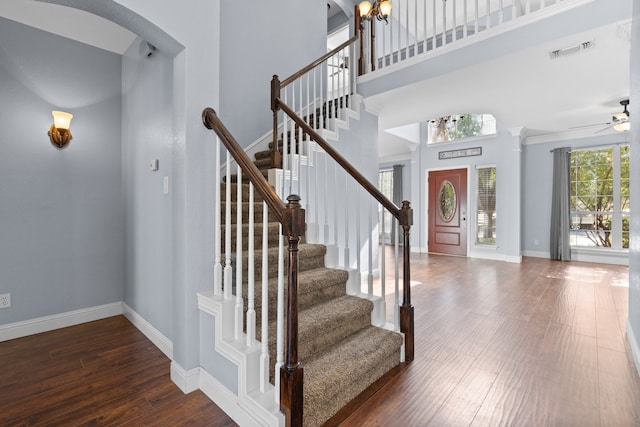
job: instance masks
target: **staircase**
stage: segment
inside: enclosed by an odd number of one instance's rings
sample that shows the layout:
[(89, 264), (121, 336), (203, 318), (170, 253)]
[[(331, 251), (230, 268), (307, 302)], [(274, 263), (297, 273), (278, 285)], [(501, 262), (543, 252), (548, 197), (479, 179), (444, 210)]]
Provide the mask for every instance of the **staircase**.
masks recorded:
[[(336, 138), (339, 127), (347, 125), (361, 103), (354, 90), (354, 75), (346, 72), (355, 69), (354, 37), (281, 83), (276, 75), (272, 81), (272, 106), (274, 126), (268, 149), (256, 152), (252, 162), (211, 108), (203, 110), (203, 123), (218, 135), (216, 142), (216, 183), (220, 189), (216, 196), (216, 221), (215, 278), (213, 291), (198, 294), (198, 305), (201, 311), (201, 376), (211, 375), (210, 385), (201, 388), (217, 403), (226, 401), (232, 405), (221, 407), (242, 425), (321, 426), (352, 400), (401, 361), (413, 360), (413, 308), (410, 304), (410, 286), (402, 286), (403, 302), (399, 304), (400, 288), (397, 272), (395, 282), (394, 323), (386, 325), (385, 286), (383, 278), (377, 294), (373, 292), (374, 207), (379, 204), (391, 213), (403, 230), (402, 283), (410, 283), (408, 258), (411, 211), (408, 201), (400, 209), (388, 199), (323, 138), (328, 136)], [(361, 253), (368, 246), (368, 291), (360, 289)], [(295, 192), (304, 196), (307, 207), (318, 222), (323, 207), (323, 226), (308, 221), (299, 196), (291, 194), (283, 204), (284, 195)], [(328, 63), (348, 64), (338, 79), (335, 73), (325, 82)], [(227, 148), (226, 165), (221, 164), (220, 142)], [(328, 168), (335, 172), (331, 180), (321, 174)], [(336, 247), (339, 243), (342, 255), (338, 262)], [(231, 398), (219, 389), (231, 390)], [(400, 258), (396, 256), (396, 273)]]
[[(299, 343), (298, 354), (304, 369), (304, 425), (309, 427), (321, 425), (354, 398), (385, 373), (400, 362), (400, 349), (404, 341), (400, 334), (371, 325), (372, 301), (346, 294), (347, 272), (343, 270), (326, 268), (324, 262), (326, 247), (322, 245), (301, 243), (299, 247), (298, 305), (299, 311)], [(269, 336), (268, 343), (270, 360), (276, 360), (276, 335), (278, 222), (269, 222), (269, 284), (268, 288), (269, 314)], [(255, 307), (257, 321), (256, 338), (261, 341), (262, 293), (258, 285), (255, 289)], [(247, 279), (247, 268), (243, 267), (243, 306), (245, 313), (249, 308)], [(255, 239), (257, 247), (262, 244), (262, 224), (255, 224)], [(255, 253), (256, 278), (261, 275), (261, 253)], [(243, 184), (244, 205), (248, 205), (249, 184)], [(248, 223), (242, 226), (245, 241), (242, 247), (247, 248)], [(248, 266), (248, 252), (243, 250), (243, 266)], [(270, 381), (274, 383), (273, 363), (270, 372)], [(256, 218), (262, 218), (261, 212), (256, 212)], [(260, 159), (265, 154), (257, 154), (255, 158)]]

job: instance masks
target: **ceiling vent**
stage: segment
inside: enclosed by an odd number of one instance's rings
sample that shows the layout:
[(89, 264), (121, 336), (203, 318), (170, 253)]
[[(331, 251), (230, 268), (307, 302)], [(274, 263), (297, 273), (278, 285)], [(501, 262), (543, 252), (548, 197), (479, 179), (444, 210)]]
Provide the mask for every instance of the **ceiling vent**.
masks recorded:
[(595, 41), (586, 41), (574, 46), (569, 47), (552, 51), (549, 54), (551, 59), (558, 59), (558, 58), (578, 53), (585, 50), (595, 48)]

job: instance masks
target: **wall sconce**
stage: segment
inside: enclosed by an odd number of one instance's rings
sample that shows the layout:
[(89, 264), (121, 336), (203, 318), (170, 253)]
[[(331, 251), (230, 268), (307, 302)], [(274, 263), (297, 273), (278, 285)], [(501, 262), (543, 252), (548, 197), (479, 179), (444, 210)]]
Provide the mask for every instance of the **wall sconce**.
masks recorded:
[(73, 116), (72, 114), (60, 111), (52, 111), (54, 121), (49, 130), (48, 134), (52, 143), (59, 149), (64, 148), (72, 138), (72, 135), (70, 131), (70, 123)]
[(358, 6), (360, 13), (361, 19), (371, 19), (374, 17), (380, 21), (384, 20), (388, 24), (388, 17), (391, 11), (392, 5), (390, 1), (386, 0), (381, 1), (375, 1), (372, 3), (369, 1), (362, 1)]

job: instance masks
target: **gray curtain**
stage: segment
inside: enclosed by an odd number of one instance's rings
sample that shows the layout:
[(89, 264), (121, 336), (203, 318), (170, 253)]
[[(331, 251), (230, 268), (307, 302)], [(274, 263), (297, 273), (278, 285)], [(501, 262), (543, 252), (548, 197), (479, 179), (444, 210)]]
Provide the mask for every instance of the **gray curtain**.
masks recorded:
[[(403, 199), (403, 186), (402, 173), (403, 165), (393, 165), (393, 176), (392, 181), (393, 185), (392, 192), (392, 201), (396, 206), (401, 207)], [(397, 227), (393, 226), (391, 232), (391, 243), (396, 241), (395, 231)], [(391, 222), (394, 224), (396, 222)]]
[(570, 148), (564, 147), (553, 150), (553, 176), (551, 217), (550, 236), (550, 259), (566, 261), (571, 260), (571, 251), (569, 243), (570, 225)]

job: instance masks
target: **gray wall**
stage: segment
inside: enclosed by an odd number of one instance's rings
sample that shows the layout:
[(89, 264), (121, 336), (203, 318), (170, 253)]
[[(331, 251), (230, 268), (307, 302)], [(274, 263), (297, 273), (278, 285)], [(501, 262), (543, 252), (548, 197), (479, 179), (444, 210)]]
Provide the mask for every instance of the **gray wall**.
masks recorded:
[[(120, 301), (123, 296), (123, 207), (121, 185), (120, 110), (120, 56), (0, 18), (0, 122), (3, 153), (0, 158), (0, 293), (11, 293), (12, 307), (0, 311), (0, 325)], [(59, 150), (50, 143), (47, 132), (52, 122), (52, 109), (62, 109), (75, 115), (71, 125), (73, 139), (66, 148)]]
[[(123, 190), (125, 198), (125, 222), (126, 226), (125, 253), (125, 302), (167, 337), (172, 338), (171, 312), (172, 272), (171, 262), (173, 255), (172, 226), (172, 148), (173, 59), (160, 49), (150, 57), (140, 56), (140, 46), (147, 43), (138, 37), (122, 57), (122, 138)], [(163, 177), (168, 177), (170, 186), (169, 194), (163, 194)], [(149, 165), (152, 159), (159, 160), (159, 170), (153, 172)]]
[(247, 146), (272, 128), (272, 113), (270, 109), (270, 83), (275, 73), (283, 80), (326, 52), (327, 8), (324, 2), (276, 0), (267, 2), (252, 2), (249, 8), (245, 2), (227, 1), (221, 3), (220, 14), (224, 17), (220, 27), (221, 41), (220, 74), (221, 82), (219, 115), (234, 136), (242, 146)]
[[(630, 280), (629, 287), (629, 308), (628, 329), (630, 341), (634, 343), (633, 351), (637, 369), (640, 374), (640, 219), (640, 211), (634, 207), (639, 205), (634, 202), (633, 206), (630, 235), (631, 235), (630, 248), (629, 271)], [(636, 0), (633, 4), (633, 23), (631, 47), (631, 82), (630, 105), (635, 106), (640, 105), (640, 2)], [(640, 157), (636, 153), (640, 152), (640, 120), (634, 119), (631, 123), (631, 142), (631, 182), (640, 184)], [(640, 200), (640, 185), (631, 185), (631, 200)], [(632, 117), (637, 118), (637, 113)]]

